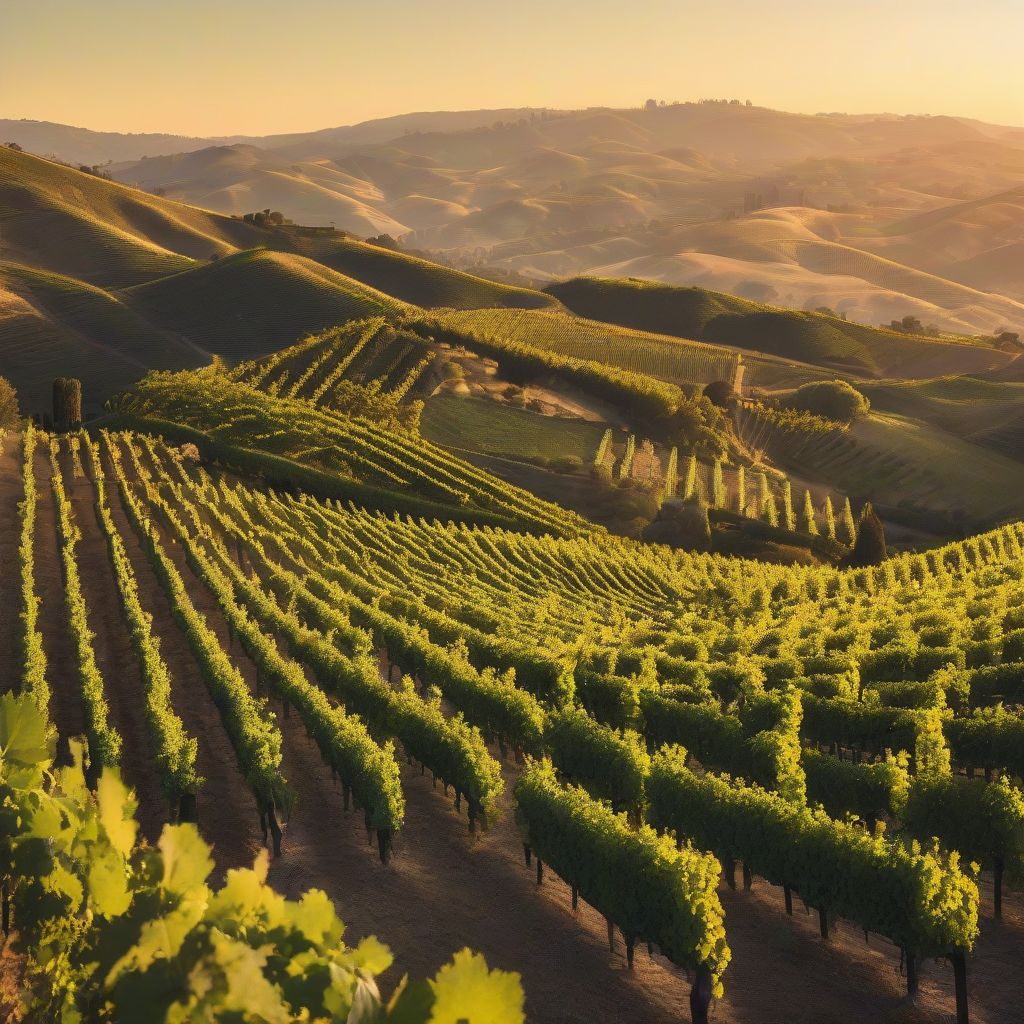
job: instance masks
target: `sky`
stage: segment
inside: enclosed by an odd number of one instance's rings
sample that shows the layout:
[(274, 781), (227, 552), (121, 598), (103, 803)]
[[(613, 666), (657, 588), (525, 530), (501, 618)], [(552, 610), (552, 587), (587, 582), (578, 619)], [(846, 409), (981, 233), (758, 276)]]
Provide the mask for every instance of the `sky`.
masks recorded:
[(192, 0), (0, 0), (0, 117), (49, 120), (101, 130), (154, 131), (203, 136), (307, 131), (411, 111), (529, 106), (557, 108), (641, 105), (645, 99), (736, 98), (783, 110), (952, 114), (1024, 126), (1024, 0), (611, 0)]

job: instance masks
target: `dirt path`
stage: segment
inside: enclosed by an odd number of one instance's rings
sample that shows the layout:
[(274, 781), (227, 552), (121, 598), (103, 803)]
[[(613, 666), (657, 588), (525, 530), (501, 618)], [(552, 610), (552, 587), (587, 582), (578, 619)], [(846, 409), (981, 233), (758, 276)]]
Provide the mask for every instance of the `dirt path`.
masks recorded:
[(136, 573), (142, 605), (153, 617), (152, 631), (159, 640), (161, 652), (171, 671), (172, 704), (189, 734), (198, 740), (197, 770), (206, 780), (198, 796), (199, 821), (201, 832), (214, 849), (214, 858), (219, 874), (230, 868), (250, 865), (261, 846), (254, 798), (239, 770), (234, 751), (189, 645), (174, 617), (168, 597), (151, 569), (147, 554), (142, 547), (122, 505), (112, 466), (104, 458), (104, 470), (109, 480), (108, 499), (112, 515)]
[(20, 567), (19, 554), (20, 526), (18, 514), (18, 504), (24, 495), (21, 474), (22, 444), (20, 433), (0, 434), (0, 559), (0, 579), (9, 581), (7, 597), (0, 601), (0, 693), (9, 689), (17, 689), (20, 681), (21, 667), (18, 657), (18, 638), (21, 632), (19, 616), (20, 610)]
[(48, 446), (44, 443), (36, 447), (33, 463), (38, 492), (35, 550), (36, 589), (40, 599), (38, 619), (47, 661), (47, 677), (51, 690), (50, 714), (58, 732), (57, 763), (69, 763), (68, 738), (84, 736), (85, 730), (84, 710), (80, 693), (77, 658), (69, 626), (58, 544), (55, 504), (51, 486), (51, 471)]

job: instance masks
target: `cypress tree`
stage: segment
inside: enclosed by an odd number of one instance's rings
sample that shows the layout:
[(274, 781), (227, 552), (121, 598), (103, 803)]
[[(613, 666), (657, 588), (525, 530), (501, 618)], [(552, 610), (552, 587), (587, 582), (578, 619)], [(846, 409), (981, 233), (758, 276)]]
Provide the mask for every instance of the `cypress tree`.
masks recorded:
[(726, 496), (722, 464), (720, 459), (715, 459), (713, 466), (712, 495), (712, 503), (715, 508), (725, 508), (726, 504)]
[(806, 532), (812, 536), (817, 536), (819, 532), (817, 525), (813, 504), (810, 491), (805, 488), (803, 510), (804, 527)]
[(851, 505), (848, 495), (844, 500), (844, 504), (840, 519), (839, 538), (841, 541), (849, 546), (853, 545), (856, 539), (857, 533)]
[(778, 512), (774, 496), (771, 491), (766, 474), (762, 471), (759, 476), (760, 507), (762, 520), (774, 527), (779, 526)]
[(783, 513), (782, 524), (788, 531), (796, 531), (796, 523), (792, 500), (792, 487), (788, 478), (783, 481), (782, 493)]
[(59, 377), (53, 381), (52, 389), (53, 419), (54, 429), (59, 432), (64, 432), (76, 429), (81, 425), (81, 403), (82, 391), (80, 379)]
[(745, 465), (738, 465), (737, 476), (737, 494), (736, 503), (737, 513), (741, 516), (745, 516), (747, 507), (746, 490)]
[(851, 567), (863, 567), (877, 565), (886, 560), (887, 552), (883, 524), (874, 511), (870, 503), (866, 503), (862, 511), (855, 543), (847, 562)]
[(826, 495), (824, 503), (824, 515), (826, 534), (832, 540), (836, 540), (836, 522), (833, 508), (830, 496)]
[(694, 496), (697, 479), (697, 459), (695, 454), (691, 454), (688, 461), (686, 474), (683, 491), (683, 496), (684, 500), (688, 500)]

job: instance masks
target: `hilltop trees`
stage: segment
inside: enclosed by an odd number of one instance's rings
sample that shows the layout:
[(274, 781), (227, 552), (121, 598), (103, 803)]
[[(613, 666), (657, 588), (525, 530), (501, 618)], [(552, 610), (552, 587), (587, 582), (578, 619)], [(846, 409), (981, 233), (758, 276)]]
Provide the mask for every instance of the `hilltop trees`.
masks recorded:
[(0, 377), (0, 430), (8, 430), (16, 426), (19, 416), (19, 409), (17, 395), (13, 387), (6, 378)]
[(58, 431), (66, 431), (74, 429), (81, 425), (82, 415), (82, 392), (81, 381), (76, 378), (59, 377), (54, 380), (52, 389), (53, 405), (53, 416), (54, 428)]

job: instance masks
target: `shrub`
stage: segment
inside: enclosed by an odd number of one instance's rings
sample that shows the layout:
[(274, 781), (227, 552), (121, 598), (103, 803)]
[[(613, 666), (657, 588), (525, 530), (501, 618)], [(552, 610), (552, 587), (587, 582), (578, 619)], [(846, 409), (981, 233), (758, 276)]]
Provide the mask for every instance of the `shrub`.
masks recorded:
[(866, 415), (871, 405), (867, 398), (844, 380), (809, 382), (799, 387), (787, 400), (788, 407), (842, 423), (850, 423)]
[(0, 430), (8, 430), (16, 427), (19, 417), (19, 408), (17, 396), (13, 387), (6, 378), (0, 377)]
[(579, 456), (573, 455), (565, 455), (552, 458), (549, 461), (549, 468), (558, 473), (572, 473), (582, 468), (583, 462)]

